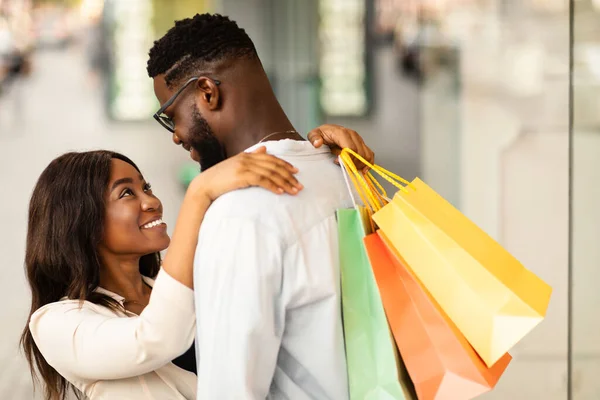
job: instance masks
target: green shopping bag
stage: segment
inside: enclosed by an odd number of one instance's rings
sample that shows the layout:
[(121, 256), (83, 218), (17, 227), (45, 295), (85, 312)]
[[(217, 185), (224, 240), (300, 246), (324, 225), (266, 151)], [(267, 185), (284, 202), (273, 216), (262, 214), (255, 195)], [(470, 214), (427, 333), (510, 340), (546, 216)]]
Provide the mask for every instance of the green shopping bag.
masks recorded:
[(353, 400), (402, 400), (417, 399), (407, 373), (398, 355), (397, 349), (389, 328), (382, 302), (366, 251), (362, 240), (370, 230), (369, 218), (364, 208), (337, 210), (342, 296), (342, 303), (350, 397)]

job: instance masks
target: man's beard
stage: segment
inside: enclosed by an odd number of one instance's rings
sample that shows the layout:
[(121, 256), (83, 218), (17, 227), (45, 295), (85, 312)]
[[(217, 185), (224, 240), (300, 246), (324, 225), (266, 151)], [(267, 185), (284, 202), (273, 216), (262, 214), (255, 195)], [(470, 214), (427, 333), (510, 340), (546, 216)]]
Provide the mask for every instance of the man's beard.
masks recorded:
[(189, 132), (189, 144), (198, 154), (200, 158), (200, 167), (202, 171), (207, 169), (226, 159), (225, 153), (225, 149), (217, 139), (207, 121), (200, 113), (196, 105), (194, 103), (192, 114), (192, 127)]

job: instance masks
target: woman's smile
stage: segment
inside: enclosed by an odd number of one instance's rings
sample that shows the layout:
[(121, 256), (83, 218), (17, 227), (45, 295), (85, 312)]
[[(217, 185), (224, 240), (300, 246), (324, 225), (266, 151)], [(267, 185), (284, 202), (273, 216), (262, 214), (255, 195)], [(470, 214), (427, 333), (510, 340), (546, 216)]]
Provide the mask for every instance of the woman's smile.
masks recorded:
[(159, 229), (166, 230), (167, 224), (162, 220), (162, 216), (157, 218), (152, 219), (148, 222), (143, 224), (140, 228), (141, 229), (145, 229), (145, 230), (158, 228)]

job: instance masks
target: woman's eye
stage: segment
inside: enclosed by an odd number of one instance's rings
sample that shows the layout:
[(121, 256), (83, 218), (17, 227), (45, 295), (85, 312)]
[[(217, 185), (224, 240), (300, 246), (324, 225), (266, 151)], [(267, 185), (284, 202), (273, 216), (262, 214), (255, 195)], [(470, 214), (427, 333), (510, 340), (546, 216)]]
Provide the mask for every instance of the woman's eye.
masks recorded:
[(146, 183), (144, 186), (144, 190), (145, 192), (152, 191), (152, 187), (150, 183)]
[(131, 189), (125, 189), (121, 194), (120, 198), (127, 197), (133, 195), (133, 193)]

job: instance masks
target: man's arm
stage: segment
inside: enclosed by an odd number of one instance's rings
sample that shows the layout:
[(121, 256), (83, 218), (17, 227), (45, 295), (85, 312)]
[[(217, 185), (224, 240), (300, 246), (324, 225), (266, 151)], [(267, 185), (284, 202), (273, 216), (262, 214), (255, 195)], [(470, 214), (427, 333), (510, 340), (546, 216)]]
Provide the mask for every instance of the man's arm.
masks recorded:
[(279, 300), (282, 277), (283, 244), (278, 237), (257, 222), (241, 218), (225, 218), (203, 227), (194, 262), (194, 276), (197, 322), (198, 370), (198, 398), (215, 399), (266, 399), (275, 370), (285, 319), (285, 312)]

